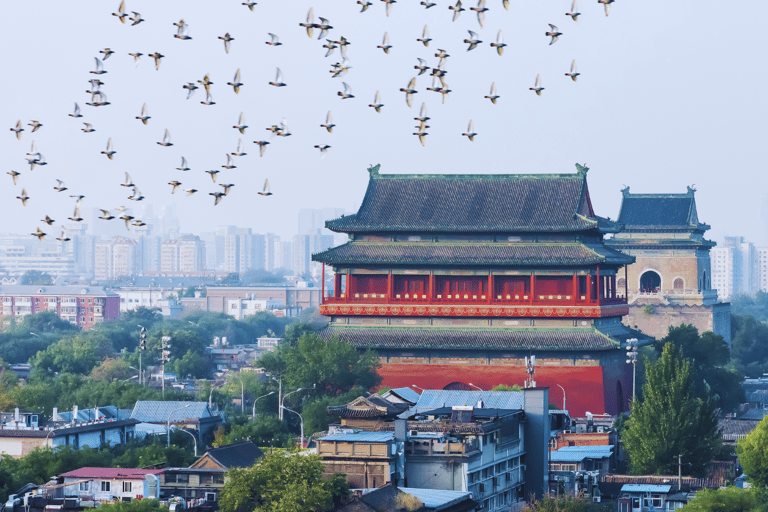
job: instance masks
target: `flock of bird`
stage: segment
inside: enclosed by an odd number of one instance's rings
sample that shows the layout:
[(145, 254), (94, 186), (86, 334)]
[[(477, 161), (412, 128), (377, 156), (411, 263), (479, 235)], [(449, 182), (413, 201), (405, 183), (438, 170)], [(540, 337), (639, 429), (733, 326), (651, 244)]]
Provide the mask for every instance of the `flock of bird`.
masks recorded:
[[(337, 39), (325, 38), (333, 28), (327, 18), (319, 17), (319, 24), (315, 20), (314, 10), (310, 7), (305, 20), (297, 25), (305, 29), (308, 37), (313, 38), (315, 29), (319, 31), (317, 39), (325, 39), (326, 58), (339, 49), (341, 61), (331, 65), (330, 73), (333, 78), (344, 77), (352, 68), (347, 57), (347, 47), (352, 43), (342, 36)], [(432, 84), (426, 90), (440, 94), (443, 104), (452, 92), (446, 81), (448, 53), (439, 48), (434, 55), (438, 60), (437, 65), (431, 68), (426, 60), (419, 58), (414, 68), (418, 72), (401, 91), (408, 107), (412, 107), (414, 95), (419, 92), (416, 88), (416, 77), (431, 70)], [(108, 47), (99, 51), (101, 58), (96, 57), (87, 93), (91, 99), (84, 104), (96, 108), (111, 105), (102, 87), (106, 84), (99, 78), (105, 74), (104, 63), (115, 52)], [(211, 90), (214, 83), (207, 73), (202, 79), (182, 85), (189, 100), (201, 86), (205, 92), (205, 100), (199, 103), (209, 106), (215, 105)], [(112, 209), (123, 215), (116, 217), (107, 209), (99, 209), (103, 214), (98, 218), (108, 221), (116, 218), (124, 221), (126, 228), (146, 225), (143, 221), (132, 216), (123, 205)], [(424, 147), (429, 126), (426, 102), (422, 102), (417, 120), (414, 134)], [(132, 11), (133, 17), (126, 13), (125, 0), (121, 0), (117, 12), (111, 13), (123, 24), (129, 21), (132, 27), (145, 21), (139, 12)], [(48, 164), (33, 140), (26, 159), (31, 170)], [(127, 200), (140, 201), (146, 199), (128, 172), (121, 186), (132, 190)], [(241, 157), (246, 155), (241, 137), (235, 151), (226, 154), (226, 164), (221, 166), (225, 170), (236, 169), (233, 157)], [(476, 14), (479, 27), (484, 28), (487, 13), (486, 0), (478, 0), (476, 5), (468, 8)], [(291, 133), (284, 117), (281, 122), (265, 128), (275, 137), (289, 137)], [(214, 198), (214, 206), (219, 204), (236, 185), (232, 183), (217, 183), (222, 190), (208, 193)], [(176, 31), (173, 37), (180, 40), (191, 40), (188, 24), (182, 19), (174, 24)], [(475, 31), (468, 30), (469, 36), (463, 42), (467, 44), (466, 51), (476, 50), (483, 42)], [(502, 30), (498, 30), (495, 40), (489, 44), (501, 58), (506, 46)], [(83, 222), (79, 211), (84, 195), (70, 195), (74, 200), (74, 211), (68, 221)], [(550, 29), (544, 33), (552, 46), (563, 34), (555, 24), (549, 24)], [(466, 9), (460, 0), (448, 6), (454, 23)], [(238, 67), (231, 82), (225, 83), (237, 94), (244, 85)], [(350, 84), (341, 81), (342, 89), (337, 94), (343, 100), (355, 98)], [(270, 85), (279, 88), (288, 86), (279, 66)], [(429, 29), (426, 24), (416, 41), (428, 47), (433, 40), (430, 36)], [(578, 9), (577, 0), (573, 0), (570, 11), (564, 14), (576, 23), (581, 15)], [(242, 112), (233, 128), (243, 135), (249, 127)], [(388, 55), (393, 47), (386, 31), (378, 48)], [(369, 106), (379, 114), (383, 107), (380, 91), (376, 91), (373, 101)], [(111, 161), (117, 155), (110, 137), (102, 153)], [(136, 119), (147, 125), (152, 118), (145, 103)], [(226, 33), (219, 37), (227, 55), (235, 38)], [(576, 82), (579, 75), (575, 58), (565, 76)], [(486, 98), (495, 105), (500, 97), (494, 81)], [(159, 51), (146, 56), (153, 59), (155, 69), (159, 71), (164, 57)], [(321, 127), (332, 133), (334, 126), (332, 114), (329, 110)], [(163, 137), (157, 144), (163, 147), (173, 147), (169, 130), (165, 129)], [(541, 76), (537, 75), (531, 90), (541, 97), (543, 89)], [(470, 118), (465, 136), (471, 142), (478, 135)], [(19, 119), (11, 130), (20, 141), (25, 126)], [(253, 141), (259, 148), (259, 155), (263, 156), (270, 142), (262, 139)], [(390, 15), (397, 0), (379, 0), (385, 4), (386, 17)], [(32, 120), (26, 125), (31, 127), (30, 133), (35, 133), (44, 126), (40, 121)], [(270, 40), (264, 42), (272, 47), (282, 45), (277, 35), (269, 33)], [(75, 102), (73, 111), (69, 116), (78, 119), (84, 117), (80, 106)], [(365, 0), (356, 0), (362, 14), (374, 4)], [(182, 182), (175, 179), (168, 182), (173, 195), (182, 186)], [(24, 207), (31, 200), (24, 187), (18, 198)], [(607, 17), (615, 0), (596, 0), (603, 5)], [(258, 194), (262, 196), (272, 195), (268, 178)], [(332, 146), (326, 144), (314, 145), (323, 158)], [(60, 193), (69, 190), (63, 181), (56, 179), (55, 191)], [(176, 170), (186, 172), (191, 170), (185, 157), (181, 156), (181, 164)], [(22, 178), (22, 173), (10, 170), (9, 174), (16, 186)], [(205, 170), (215, 185), (220, 169)], [(144, 53), (128, 53), (137, 67)], [(92, 133), (96, 131), (91, 123), (83, 122), (83, 133)], [(32, 235), (42, 241), (47, 234), (39, 227)], [(57, 241), (70, 241), (63, 226)], [(421, 1), (420, 5), (430, 9), (437, 6), (437, 2)], [(41, 221), (50, 227), (56, 221), (47, 215)], [(190, 197), (199, 191), (194, 188), (181, 189)], [(257, 2), (242, 2), (252, 12)], [(509, 0), (502, 0), (503, 9), (509, 9)]]

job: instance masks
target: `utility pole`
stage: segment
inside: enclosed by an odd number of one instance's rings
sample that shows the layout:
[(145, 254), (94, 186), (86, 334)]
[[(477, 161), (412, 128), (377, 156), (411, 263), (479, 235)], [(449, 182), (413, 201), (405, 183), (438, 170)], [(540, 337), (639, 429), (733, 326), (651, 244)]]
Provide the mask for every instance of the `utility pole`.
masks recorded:
[(637, 345), (638, 347), (638, 339), (636, 338), (626, 339), (628, 345), (627, 350), (627, 357), (626, 364), (632, 364), (633, 366), (632, 392), (633, 402), (634, 402), (636, 398), (636, 366), (638, 354)]
[(678, 459), (678, 492), (681, 492), (682, 486), (682, 454), (681, 454), (675, 457)]
[(282, 421), (283, 419), (283, 412), (282, 405), (283, 401), (282, 386), (282, 377), (280, 377), (279, 382), (278, 400), (279, 406), (279, 420)]
[(170, 360), (170, 348), (171, 346), (170, 341), (173, 339), (169, 336), (164, 336), (161, 338), (162, 344), (161, 346), (162, 350), (161, 360), (162, 366), (162, 395), (164, 398), (165, 380), (165, 363)]
[(140, 350), (139, 354), (140, 358), (139, 365), (139, 383), (142, 384), (144, 383), (143, 379), (142, 362), (142, 354), (146, 347), (146, 342), (147, 330), (145, 327), (138, 325), (141, 327), (140, 334), (140, 342), (139, 346)]

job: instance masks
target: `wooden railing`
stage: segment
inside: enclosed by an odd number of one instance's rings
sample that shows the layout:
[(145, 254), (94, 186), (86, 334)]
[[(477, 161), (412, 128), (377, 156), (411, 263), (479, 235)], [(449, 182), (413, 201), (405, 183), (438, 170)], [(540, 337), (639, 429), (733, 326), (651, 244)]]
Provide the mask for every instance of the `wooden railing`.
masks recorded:
[(615, 298), (599, 298), (599, 304), (597, 299), (590, 299), (583, 295), (575, 297), (571, 295), (539, 295), (535, 296), (525, 295), (496, 295), (496, 297), (489, 297), (485, 295), (469, 294), (449, 294), (445, 295), (439, 294), (432, 297), (425, 294), (395, 294), (392, 298), (384, 294), (354, 294), (348, 298), (344, 293), (340, 297), (328, 296), (323, 298), (322, 304), (412, 304), (417, 305), (434, 304), (439, 305), (443, 304), (512, 305), (588, 305), (592, 306), (601, 305), (622, 305), (627, 304), (626, 298), (620, 296)]

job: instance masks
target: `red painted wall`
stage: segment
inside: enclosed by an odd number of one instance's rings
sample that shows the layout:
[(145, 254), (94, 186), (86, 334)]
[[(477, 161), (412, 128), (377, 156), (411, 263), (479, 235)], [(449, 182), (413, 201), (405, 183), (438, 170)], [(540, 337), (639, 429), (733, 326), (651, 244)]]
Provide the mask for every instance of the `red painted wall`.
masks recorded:
[[(425, 389), (442, 389), (450, 384), (458, 382), (465, 384), (471, 382), (486, 391), (499, 384), (523, 385), (526, 377), (525, 368), (521, 366), (426, 365), (406, 364), (384, 364), (379, 370), (383, 384), (394, 388), (415, 385)], [(572, 416), (584, 416), (586, 411), (596, 414), (615, 414), (616, 406), (607, 401), (616, 394), (609, 389), (616, 386), (615, 381), (611, 383), (604, 383), (603, 368), (599, 366), (580, 367), (566, 366), (542, 366), (537, 368), (535, 378), (537, 386), (550, 388), (550, 402), (562, 408), (562, 392), (557, 384), (565, 388), (567, 409)]]

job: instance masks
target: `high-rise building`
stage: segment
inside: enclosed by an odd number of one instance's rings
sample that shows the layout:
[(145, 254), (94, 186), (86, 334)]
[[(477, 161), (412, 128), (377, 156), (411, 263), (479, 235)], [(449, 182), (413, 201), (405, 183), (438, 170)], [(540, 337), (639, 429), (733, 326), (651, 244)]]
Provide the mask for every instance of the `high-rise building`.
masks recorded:
[(110, 240), (104, 240), (95, 243), (94, 269), (94, 278), (98, 281), (104, 281), (117, 279), (124, 276), (129, 276), (134, 274), (139, 270), (140, 256), (137, 242), (129, 238), (123, 237), (114, 237)]
[(293, 268), (293, 242), (289, 241), (279, 241), (276, 245), (275, 269), (292, 270)]
[(301, 276), (310, 273), (311, 254), (310, 243), (311, 236), (307, 234), (298, 234), (293, 237), (293, 261), (292, 268), (295, 276)]
[(756, 247), (742, 237), (726, 236), (722, 246), (711, 250), (712, 266), (712, 286), (718, 290), (718, 296), (722, 299), (729, 299), (741, 295), (752, 295), (759, 290), (768, 292), (768, 247)]
[(278, 260), (278, 253), (280, 240), (279, 236), (273, 233), (267, 233), (265, 237), (265, 266), (266, 270), (271, 272), (279, 267)]
[(205, 269), (205, 247), (200, 238), (194, 235), (182, 235), (174, 239), (165, 240), (161, 245), (161, 252), (160, 271), (170, 271), (189, 272), (203, 270)]

